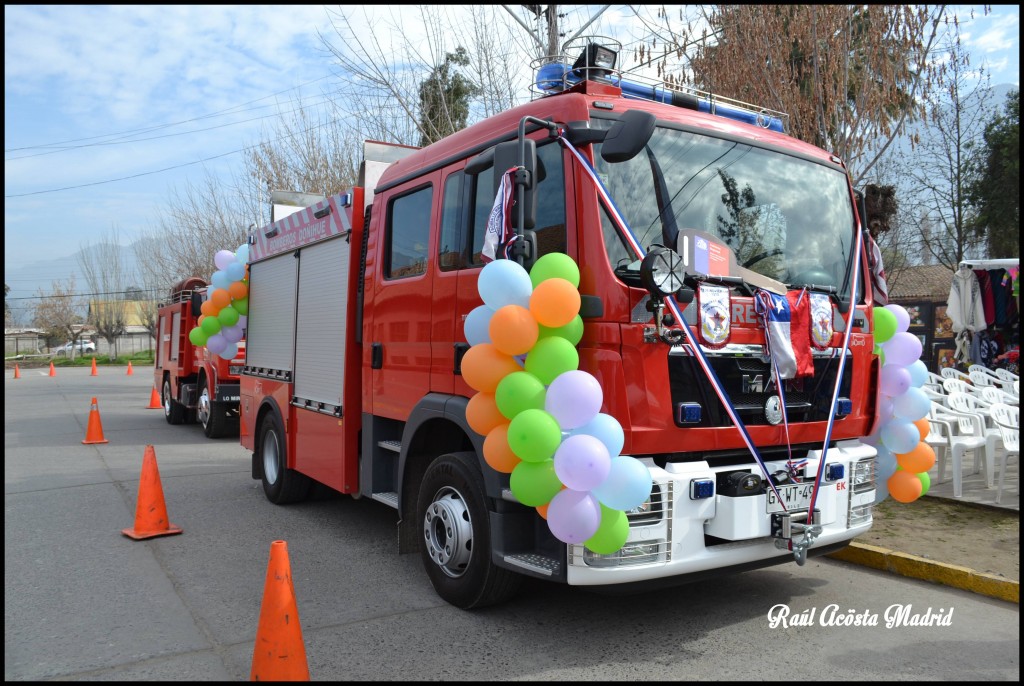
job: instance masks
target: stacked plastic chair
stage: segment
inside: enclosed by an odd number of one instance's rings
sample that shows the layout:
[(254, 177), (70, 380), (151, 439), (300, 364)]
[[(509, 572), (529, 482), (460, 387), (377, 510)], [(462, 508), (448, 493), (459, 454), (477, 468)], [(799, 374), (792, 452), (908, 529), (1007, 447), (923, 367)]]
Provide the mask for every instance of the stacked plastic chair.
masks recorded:
[[(991, 408), (991, 412), (997, 426), (1001, 433), (1004, 450), (1001, 460), (1000, 471), (995, 502), (999, 505), (1003, 493), (1008, 460), (1011, 456), (1016, 458), (1019, 463), (1019, 406), (1013, 406), (1001, 403), (994, 403)], [(1017, 495), (1020, 491), (1018, 479)]]

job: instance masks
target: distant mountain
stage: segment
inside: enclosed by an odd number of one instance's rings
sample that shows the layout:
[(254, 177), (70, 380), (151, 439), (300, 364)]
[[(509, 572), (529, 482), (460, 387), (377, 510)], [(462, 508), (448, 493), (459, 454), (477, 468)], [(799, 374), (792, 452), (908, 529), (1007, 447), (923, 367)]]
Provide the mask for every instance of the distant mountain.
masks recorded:
[[(38, 261), (12, 269), (5, 269), (4, 280), (11, 290), (6, 296), (6, 301), (14, 316), (16, 325), (29, 326), (35, 305), (38, 301), (36, 297), (41, 289), (44, 295), (52, 292), (54, 280), (64, 285), (73, 275), (77, 292), (82, 294), (89, 293), (89, 287), (81, 272), (79, 260), (82, 251), (80, 250), (71, 255), (55, 259)], [(120, 246), (122, 263), (128, 273), (134, 272), (136, 264), (135, 252), (131, 246)], [(133, 286), (143, 287), (138, 284), (126, 283), (127, 287)]]

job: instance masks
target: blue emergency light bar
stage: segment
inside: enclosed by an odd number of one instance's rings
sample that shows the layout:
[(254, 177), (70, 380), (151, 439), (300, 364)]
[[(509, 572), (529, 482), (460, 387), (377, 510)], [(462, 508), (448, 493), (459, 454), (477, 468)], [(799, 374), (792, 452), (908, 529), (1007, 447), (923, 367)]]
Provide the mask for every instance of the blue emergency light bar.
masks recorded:
[[(620, 75), (613, 73), (601, 80), (620, 88), (624, 96), (678, 106), (720, 116), (785, 134), (784, 114), (763, 109), (747, 108), (741, 103), (693, 90), (681, 90), (655, 85), (648, 85), (622, 79)], [(543, 93), (561, 92), (585, 80), (586, 69), (575, 69), (566, 63), (550, 62), (538, 68), (534, 86)]]

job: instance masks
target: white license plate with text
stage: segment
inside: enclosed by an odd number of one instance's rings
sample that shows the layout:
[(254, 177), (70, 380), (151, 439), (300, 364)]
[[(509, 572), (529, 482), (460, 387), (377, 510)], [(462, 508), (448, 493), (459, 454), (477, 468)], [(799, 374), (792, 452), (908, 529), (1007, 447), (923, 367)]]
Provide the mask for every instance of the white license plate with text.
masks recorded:
[(770, 487), (767, 493), (767, 513), (780, 513), (784, 511), (792, 512), (801, 510), (805, 511), (809, 508), (814, 483), (793, 485), (777, 486), (778, 496)]

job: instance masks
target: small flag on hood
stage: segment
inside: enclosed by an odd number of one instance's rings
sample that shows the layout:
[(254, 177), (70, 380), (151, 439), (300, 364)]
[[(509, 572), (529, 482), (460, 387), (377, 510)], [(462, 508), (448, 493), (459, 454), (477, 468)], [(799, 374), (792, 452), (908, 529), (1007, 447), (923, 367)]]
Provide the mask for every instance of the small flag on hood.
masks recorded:
[(490, 213), (488, 217), (482, 250), (482, 257), (484, 264), (496, 259), (509, 257), (508, 250), (515, 235), (511, 225), (511, 212), (513, 201), (512, 193), (513, 185), (512, 177), (515, 167), (508, 169), (503, 175)]
[(778, 295), (759, 288), (755, 300), (755, 307), (762, 320), (765, 330), (765, 346), (781, 380), (813, 375), (813, 363), (810, 347), (810, 322), (808, 298), (802, 297), (803, 291), (791, 291), (785, 296)]

